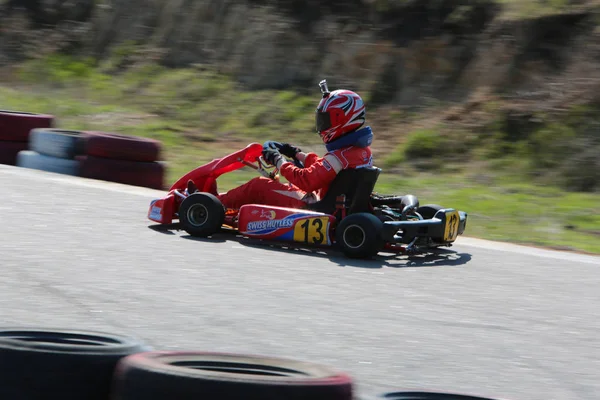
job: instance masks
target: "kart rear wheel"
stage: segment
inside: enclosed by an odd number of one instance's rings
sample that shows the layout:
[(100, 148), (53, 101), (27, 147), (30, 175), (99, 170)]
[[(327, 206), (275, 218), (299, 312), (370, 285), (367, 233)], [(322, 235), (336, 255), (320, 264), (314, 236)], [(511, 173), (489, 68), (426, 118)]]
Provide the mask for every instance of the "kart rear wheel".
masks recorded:
[(341, 221), (335, 231), (336, 243), (347, 257), (352, 258), (369, 258), (375, 256), (384, 247), (385, 243), (382, 237), (383, 222), (377, 217), (368, 213), (357, 213), (348, 216)]
[(192, 236), (199, 237), (207, 237), (219, 231), (224, 221), (225, 214), (225, 210), (219, 199), (215, 196), (209, 193), (194, 193), (183, 200), (179, 210), (179, 219), (185, 231)]

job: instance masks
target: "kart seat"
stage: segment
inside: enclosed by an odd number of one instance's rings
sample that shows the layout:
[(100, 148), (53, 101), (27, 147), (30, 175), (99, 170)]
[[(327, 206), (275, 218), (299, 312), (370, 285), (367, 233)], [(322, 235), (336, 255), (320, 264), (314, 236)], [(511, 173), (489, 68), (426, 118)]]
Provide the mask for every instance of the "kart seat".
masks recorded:
[(331, 214), (335, 213), (338, 204), (343, 203), (347, 210), (347, 214), (370, 211), (370, 199), (381, 170), (380, 168), (374, 167), (365, 167), (354, 169), (345, 169), (340, 172), (333, 181), (325, 196), (318, 202), (308, 205), (308, 208), (314, 211)]

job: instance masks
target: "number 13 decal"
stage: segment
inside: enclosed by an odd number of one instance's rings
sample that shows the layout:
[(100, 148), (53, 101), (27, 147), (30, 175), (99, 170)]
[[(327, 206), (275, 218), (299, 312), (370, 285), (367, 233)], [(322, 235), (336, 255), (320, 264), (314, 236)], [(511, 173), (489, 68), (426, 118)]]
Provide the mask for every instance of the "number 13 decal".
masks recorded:
[(294, 231), (294, 241), (309, 244), (322, 244), (324, 243), (329, 244), (328, 236), (329, 218), (327, 217), (317, 217), (315, 218), (308, 218), (303, 221), (296, 224)]

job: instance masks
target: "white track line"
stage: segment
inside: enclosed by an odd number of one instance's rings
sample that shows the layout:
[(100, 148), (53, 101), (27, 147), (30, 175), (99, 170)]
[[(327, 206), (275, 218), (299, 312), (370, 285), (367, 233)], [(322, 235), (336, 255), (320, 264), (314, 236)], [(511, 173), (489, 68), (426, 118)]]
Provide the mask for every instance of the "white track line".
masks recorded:
[[(22, 176), (41, 181), (54, 181), (78, 186), (131, 194), (147, 197), (159, 198), (165, 195), (165, 191), (133, 186), (110, 182), (83, 178), (12, 166), (4, 165), (0, 165), (0, 174), (11, 174), (17, 176)], [(455, 244), (458, 246), (473, 247), (478, 248), (534, 256), (577, 262), (593, 264), (600, 266), (600, 256), (596, 256), (556, 250), (551, 250), (508, 243), (479, 239), (468, 237), (460, 237)]]

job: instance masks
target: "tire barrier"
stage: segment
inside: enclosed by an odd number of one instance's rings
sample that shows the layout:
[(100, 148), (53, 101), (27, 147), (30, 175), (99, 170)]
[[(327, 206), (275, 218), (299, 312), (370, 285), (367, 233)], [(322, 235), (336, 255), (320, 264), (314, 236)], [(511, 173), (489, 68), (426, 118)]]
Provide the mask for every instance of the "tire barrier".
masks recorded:
[(16, 165), (17, 156), (19, 152), (28, 149), (28, 142), (4, 141), (0, 141), (0, 164)]
[(30, 130), (37, 128), (51, 128), (54, 121), (54, 116), (50, 115), (6, 110), (0, 110), (0, 140), (9, 141), (26, 142), (28, 141)]
[(74, 176), (79, 176), (79, 162), (74, 158), (83, 151), (83, 145), (85, 136), (84, 132), (80, 131), (46, 128), (35, 128), (30, 131), (29, 138), (29, 150), (22, 151), (17, 155), (16, 165), (21, 167)]
[(90, 331), (53, 330), (33, 328), (1, 328), (0, 333), (0, 399), (23, 400), (59, 399), (64, 400), (108, 400), (110, 393), (110, 389), (116, 366), (119, 360), (129, 355), (152, 350), (149, 346), (134, 338), (120, 335)]
[(293, 360), (234, 354), (196, 352), (148, 352), (125, 357), (118, 363), (113, 382), (113, 390), (111, 400), (170, 400), (174, 399), (183, 400), (209, 399), (230, 400), (236, 399), (255, 400), (298, 400), (302, 399), (321, 400), (353, 400), (353, 382), (349, 376), (326, 366)]
[(153, 139), (123, 135), (112, 133), (91, 131), (86, 133), (84, 155), (76, 158), (80, 161), (80, 176), (92, 179), (96, 179), (137, 186), (147, 187), (154, 189), (164, 189), (165, 171), (165, 164), (159, 161), (161, 153), (161, 143)]
[(235, 399), (256, 400), (447, 400), (503, 400), (499, 398), (482, 397), (475, 395), (433, 391), (393, 391), (369, 397), (357, 397), (354, 380), (349, 374), (326, 365), (291, 359), (265, 356), (199, 351), (156, 351), (142, 340), (126, 335), (94, 331), (24, 327), (0, 327), (0, 399), (27, 400), (59, 399), (64, 400), (185, 400), (208, 399), (231, 400)]
[[(70, 175), (162, 190), (164, 186), (165, 174), (165, 163), (159, 161), (162, 146), (157, 140), (100, 132), (94, 132), (48, 128), (35, 128), (30, 131), (28, 142), (0, 142), (0, 159), (17, 166)], [(11, 143), (21, 143), (15, 146)]]
[(31, 130), (29, 138), (29, 149), (41, 154), (52, 157), (67, 159), (73, 159), (78, 155), (83, 154), (86, 136), (85, 132), (73, 130), (53, 129), (38, 129)]
[(79, 176), (79, 162), (76, 160), (48, 156), (31, 150), (25, 150), (18, 153), (16, 165), (20, 167), (40, 170), (48, 172), (58, 173), (66, 175)]
[(446, 392), (424, 391), (400, 391), (396, 392), (390, 392), (382, 394), (376, 397), (377, 400), (501, 400), (503, 399), (476, 396), (467, 394), (463, 394)]
[(86, 178), (110, 181), (118, 183), (151, 188), (156, 189), (164, 189), (165, 165), (159, 162), (150, 162), (132, 161), (104, 158), (96, 157), (87, 155), (76, 157), (79, 164), (79, 176)]
[(0, 164), (16, 165), (17, 155), (20, 151), (28, 149), (29, 133), (32, 129), (38, 128), (51, 127), (54, 121), (53, 115), (38, 114), (18, 111), (0, 110)]
[(161, 146), (159, 141), (152, 139), (140, 137), (128, 136), (111, 133), (91, 131), (87, 132), (88, 136), (86, 143), (85, 154), (91, 156), (128, 161), (149, 162), (154, 162), (160, 160)]

